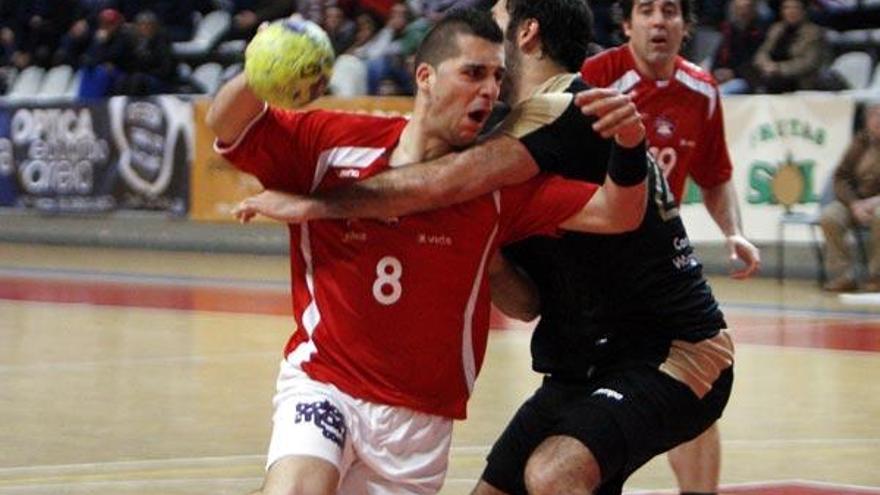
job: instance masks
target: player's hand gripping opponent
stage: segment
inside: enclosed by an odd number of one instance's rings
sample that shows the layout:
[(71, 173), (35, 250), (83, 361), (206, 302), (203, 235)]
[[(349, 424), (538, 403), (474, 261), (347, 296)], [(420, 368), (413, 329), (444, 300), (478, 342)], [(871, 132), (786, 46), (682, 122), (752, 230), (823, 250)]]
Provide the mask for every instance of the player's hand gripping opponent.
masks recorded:
[(575, 97), (575, 104), (579, 106), (583, 114), (595, 116), (598, 120), (593, 125), (594, 130), (607, 139), (613, 136), (618, 145), (629, 148), (634, 147), (644, 140), (646, 132), (641, 116), (632, 100), (632, 94), (623, 94), (613, 88), (593, 88), (578, 93)]
[(286, 223), (301, 223), (316, 217), (312, 213), (314, 200), (308, 197), (271, 190), (266, 190), (260, 193), (244, 199), (232, 211), (233, 215), (242, 223), (247, 223), (258, 214)]

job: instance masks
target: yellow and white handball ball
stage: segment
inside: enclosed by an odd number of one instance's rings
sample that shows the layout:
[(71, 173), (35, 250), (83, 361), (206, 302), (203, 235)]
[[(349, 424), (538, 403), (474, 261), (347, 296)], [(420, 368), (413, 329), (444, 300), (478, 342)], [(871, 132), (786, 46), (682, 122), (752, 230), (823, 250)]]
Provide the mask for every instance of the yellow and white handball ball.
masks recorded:
[(259, 31), (249, 44), (245, 52), (245, 71), (249, 86), (256, 95), (272, 105), (287, 108), (300, 107), (321, 96), (330, 78), (334, 61), (334, 53), (332, 45), (326, 33), (316, 23), (300, 18), (290, 18), (274, 22)]

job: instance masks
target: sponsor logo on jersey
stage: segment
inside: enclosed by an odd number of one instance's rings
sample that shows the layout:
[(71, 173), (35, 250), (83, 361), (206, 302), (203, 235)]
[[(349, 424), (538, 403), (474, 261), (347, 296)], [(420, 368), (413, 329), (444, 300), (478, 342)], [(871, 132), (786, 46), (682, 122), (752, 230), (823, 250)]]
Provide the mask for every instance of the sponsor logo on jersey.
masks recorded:
[(366, 242), (368, 235), (364, 232), (352, 231), (348, 231), (344, 233), (342, 240), (346, 243), (357, 242)]
[(418, 243), (422, 244), (448, 247), (453, 245), (453, 241), (452, 237), (440, 234), (435, 234), (419, 233), (417, 239), (418, 237)]
[(662, 116), (658, 116), (654, 121), (654, 127), (655, 135), (660, 138), (664, 139), (668, 139), (672, 138), (675, 132), (675, 124), (668, 117)]
[(611, 389), (605, 388), (600, 388), (596, 390), (590, 395), (594, 396), (598, 395), (605, 396), (614, 400), (619, 401), (623, 400), (624, 396), (620, 393)]
[(360, 177), (360, 170), (356, 169), (342, 169), (337, 172), (337, 177), (343, 179), (347, 178), (356, 179)]
[(293, 421), (297, 424), (304, 422), (312, 423), (321, 430), (323, 436), (342, 448), (345, 441), (347, 430), (343, 416), (339, 410), (327, 400), (317, 402), (296, 404), (296, 415)]

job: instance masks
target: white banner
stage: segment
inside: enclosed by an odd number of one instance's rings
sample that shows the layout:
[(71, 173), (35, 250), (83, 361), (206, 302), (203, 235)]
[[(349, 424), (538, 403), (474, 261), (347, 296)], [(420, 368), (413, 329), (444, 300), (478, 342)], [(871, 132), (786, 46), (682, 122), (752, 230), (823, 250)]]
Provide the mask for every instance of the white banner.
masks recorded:
[[(723, 104), (727, 142), (734, 168), (734, 178), (747, 237), (760, 243), (777, 241), (779, 218), (784, 209), (776, 203), (770, 184), (779, 166), (790, 162), (799, 167), (805, 179), (805, 190), (799, 204), (794, 206), (795, 211), (817, 212), (819, 200), (832, 172), (851, 140), (855, 103), (846, 96), (827, 93), (800, 93), (780, 96), (760, 95), (723, 98)], [(682, 215), (690, 237), (694, 241), (722, 241), (722, 235), (700, 200), (697, 188), (691, 183), (683, 200)], [(792, 228), (786, 231), (786, 240), (805, 240), (809, 239), (807, 229)]]

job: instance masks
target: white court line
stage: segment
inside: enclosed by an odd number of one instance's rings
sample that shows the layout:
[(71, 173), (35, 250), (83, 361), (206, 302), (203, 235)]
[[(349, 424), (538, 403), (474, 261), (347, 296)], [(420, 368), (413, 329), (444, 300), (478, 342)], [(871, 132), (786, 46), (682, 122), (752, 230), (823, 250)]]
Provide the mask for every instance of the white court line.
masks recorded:
[[(212, 485), (219, 485), (227, 488), (236, 484), (258, 485), (263, 479), (259, 477), (244, 477), (240, 478), (218, 478), (202, 479), (198, 478), (178, 479), (159, 479), (103, 481), (62, 482), (68, 490), (82, 490), (88, 488), (106, 488), (113, 487), (121, 489), (130, 488), (138, 488), (147, 486), (152, 488), (193, 485), (203, 488)], [(818, 488), (842, 488), (867, 494), (875, 494), (880, 493), (880, 487), (874, 487), (841, 483), (836, 483), (796, 479), (786, 480), (760, 481), (725, 484), (721, 485), (722, 490), (750, 488), (770, 488), (788, 486), (794, 486)], [(19, 485), (8, 485), (0, 488), (0, 493), (42, 493), (45, 488), (59, 487), (60, 483), (30, 483)], [(628, 495), (665, 494), (677, 494), (678, 490), (670, 489), (657, 489), (635, 488), (623, 491)], [(444, 486), (455, 485), (475, 486), (477, 479), (466, 478), (447, 478)]]
[[(213, 466), (220, 465), (262, 463), (265, 459), (265, 455), (259, 454), (245, 455), (193, 457), (147, 460), (117, 461), (98, 463), (26, 466), (0, 468), (0, 475), (24, 475), (34, 473), (41, 473), (47, 470), (66, 472), (89, 471), (94, 474), (94, 470), (99, 469), (112, 471), (174, 468), (184, 466)], [(753, 445), (757, 447), (777, 446), (848, 445), (880, 446), (880, 438), (804, 438), (800, 439), (754, 439), (722, 440), (722, 445)], [(465, 445), (451, 447), (451, 453), (461, 455), (475, 455), (486, 454), (491, 449), (491, 445)]]
[[(199, 491), (193, 493), (204, 493), (206, 487), (218, 486), (227, 489), (233, 489), (236, 494), (240, 493), (244, 490), (252, 489), (259, 486), (263, 479), (262, 477), (243, 477), (241, 478), (208, 478), (121, 480), (95, 481), (63, 481), (43, 483), (24, 483), (16, 485), (0, 485), (0, 494), (19, 495), (31, 494), (38, 495), (49, 493), (55, 494), (62, 493), (66, 494), (79, 493), (89, 494), (101, 489), (107, 490), (111, 488), (122, 493), (132, 493), (128, 490), (135, 490), (147, 488), (181, 489), (194, 488)], [(215, 489), (210, 493), (219, 493)], [(227, 493), (226, 489), (222, 493)]]

